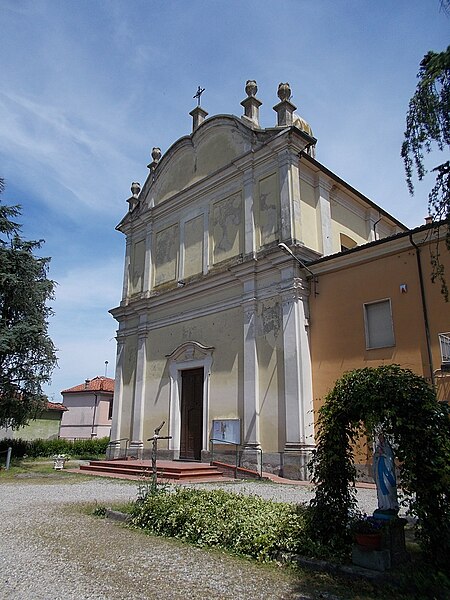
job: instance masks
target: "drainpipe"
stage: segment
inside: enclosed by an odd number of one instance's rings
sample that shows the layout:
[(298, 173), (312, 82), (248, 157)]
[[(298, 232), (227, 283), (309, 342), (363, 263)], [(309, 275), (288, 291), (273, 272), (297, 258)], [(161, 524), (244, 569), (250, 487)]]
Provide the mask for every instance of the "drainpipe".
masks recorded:
[(429, 325), (428, 314), (426, 303), (425, 293), (421, 260), (420, 249), (413, 239), (411, 231), (409, 234), (409, 238), (411, 245), (415, 248), (416, 252), (417, 265), (420, 285), (424, 325), (425, 329), (428, 360), (431, 381), (433, 386), (435, 385), (435, 380), (432, 356)]
[(377, 231), (376, 229), (378, 224), (382, 219), (382, 217), (379, 212), (379, 218), (378, 220), (374, 222), (373, 226), (374, 240), (375, 242), (377, 239)]

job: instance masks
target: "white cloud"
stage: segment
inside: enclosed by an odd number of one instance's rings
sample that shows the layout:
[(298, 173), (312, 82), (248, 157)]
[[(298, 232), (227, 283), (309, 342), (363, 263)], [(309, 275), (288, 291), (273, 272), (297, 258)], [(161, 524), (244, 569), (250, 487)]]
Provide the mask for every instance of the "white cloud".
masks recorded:
[(83, 311), (102, 308), (108, 310), (119, 303), (121, 299), (123, 264), (115, 261), (105, 265), (80, 266), (69, 270), (63, 277), (59, 278), (56, 288), (56, 294), (55, 311)]

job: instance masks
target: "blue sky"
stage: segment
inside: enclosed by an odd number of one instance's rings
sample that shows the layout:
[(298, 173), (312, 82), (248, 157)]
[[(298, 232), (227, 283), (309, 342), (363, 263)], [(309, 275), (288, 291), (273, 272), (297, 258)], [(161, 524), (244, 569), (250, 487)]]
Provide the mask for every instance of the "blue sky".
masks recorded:
[(2, 202), (22, 204), (23, 235), (29, 239), (46, 239), (43, 254), (51, 256), (50, 277), (58, 283), (49, 331), (58, 349), (59, 365), (46, 392), (58, 402), (61, 390), (103, 373), (108, 360), (108, 376), (114, 376), (116, 323), (107, 311), (120, 303), (125, 239), (114, 228), (127, 210), (131, 181), (145, 182), (152, 147), (159, 146), (164, 153), (176, 139), (191, 132), (190, 110), (196, 105), (193, 96), (199, 84), (206, 89), (201, 104), (211, 115), (222, 113), (242, 114), (245, 80), (257, 79), (262, 127), (274, 126), (277, 83), (289, 81), (298, 113), (310, 123), (317, 138), (317, 159), (411, 228), (421, 224), (426, 214), (426, 185), (418, 186), (415, 198), (408, 197), (400, 154), (407, 104), (415, 88), (419, 61), (428, 50), (443, 50), (449, 43), (450, 19), (439, 10), (439, 0), (208, 0), (0, 0), (0, 174), (8, 184)]

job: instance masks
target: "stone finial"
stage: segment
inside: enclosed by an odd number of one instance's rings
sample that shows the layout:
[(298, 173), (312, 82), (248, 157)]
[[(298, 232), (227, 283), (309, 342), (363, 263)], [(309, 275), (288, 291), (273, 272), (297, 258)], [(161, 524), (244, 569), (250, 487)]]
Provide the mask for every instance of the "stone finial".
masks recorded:
[(240, 103), (244, 108), (244, 118), (245, 118), (251, 121), (253, 125), (259, 126), (259, 108), (263, 103), (255, 97), (258, 89), (257, 84), (255, 80), (247, 80), (245, 90), (247, 94), (247, 98)]
[(290, 100), (292, 96), (289, 83), (279, 83), (277, 94), (281, 101), (276, 105), (273, 108), (277, 114), (277, 127), (287, 127), (293, 125), (293, 117), (296, 107)]
[(138, 197), (141, 190), (141, 188), (140, 183), (136, 182), (132, 182), (130, 190), (131, 190), (132, 194), (133, 197), (136, 198)]
[(278, 88), (277, 94), (280, 100), (283, 101), (290, 101), (292, 95), (290, 85), (289, 83), (279, 83)]
[(129, 210), (130, 212), (134, 210), (134, 208), (138, 205), (139, 201), (138, 197), (141, 191), (141, 187), (139, 182), (133, 182), (131, 185), (131, 193), (132, 193), (131, 197), (127, 199), (127, 201), (129, 205)]
[(147, 165), (147, 169), (148, 168), (153, 172), (154, 172), (160, 160), (161, 156), (161, 149), (158, 147), (154, 147), (152, 150), (151, 155), (153, 159), (153, 161)]
[(159, 162), (159, 161), (161, 157), (161, 149), (158, 147), (153, 147), (151, 155), (155, 163)]
[(193, 117), (193, 125), (192, 132), (196, 132), (195, 131), (203, 122), (208, 114), (202, 107), (198, 106), (188, 113)]
[(245, 88), (245, 91), (248, 97), (255, 97), (258, 90), (257, 84), (255, 80), (247, 80)]

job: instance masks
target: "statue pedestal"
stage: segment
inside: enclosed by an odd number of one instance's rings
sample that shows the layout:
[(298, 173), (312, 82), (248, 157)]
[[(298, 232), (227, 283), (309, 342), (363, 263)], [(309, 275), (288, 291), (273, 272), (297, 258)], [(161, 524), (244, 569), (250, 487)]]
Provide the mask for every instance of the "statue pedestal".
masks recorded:
[(390, 520), (388, 525), (383, 532), (382, 548), (388, 550), (390, 554), (390, 560), (392, 568), (409, 560), (409, 556), (406, 550), (405, 535), (404, 529), (407, 522), (406, 519), (400, 518), (397, 518)]
[(384, 571), (403, 563), (409, 561), (409, 555), (406, 550), (405, 535), (404, 528), (407, 522), (406, 519), (396, 517), (388, 520), (382, 531), (381, 547), (378, 551), (358, 544), (353, 544), (352, 553), (352, 564), (376, 571)]
[(357, 544), (353, 544), (352, 551), (352, 564), (368, 569), (382, 572), (391, 569), (390, 551), (386, 550), (371, 550)]

